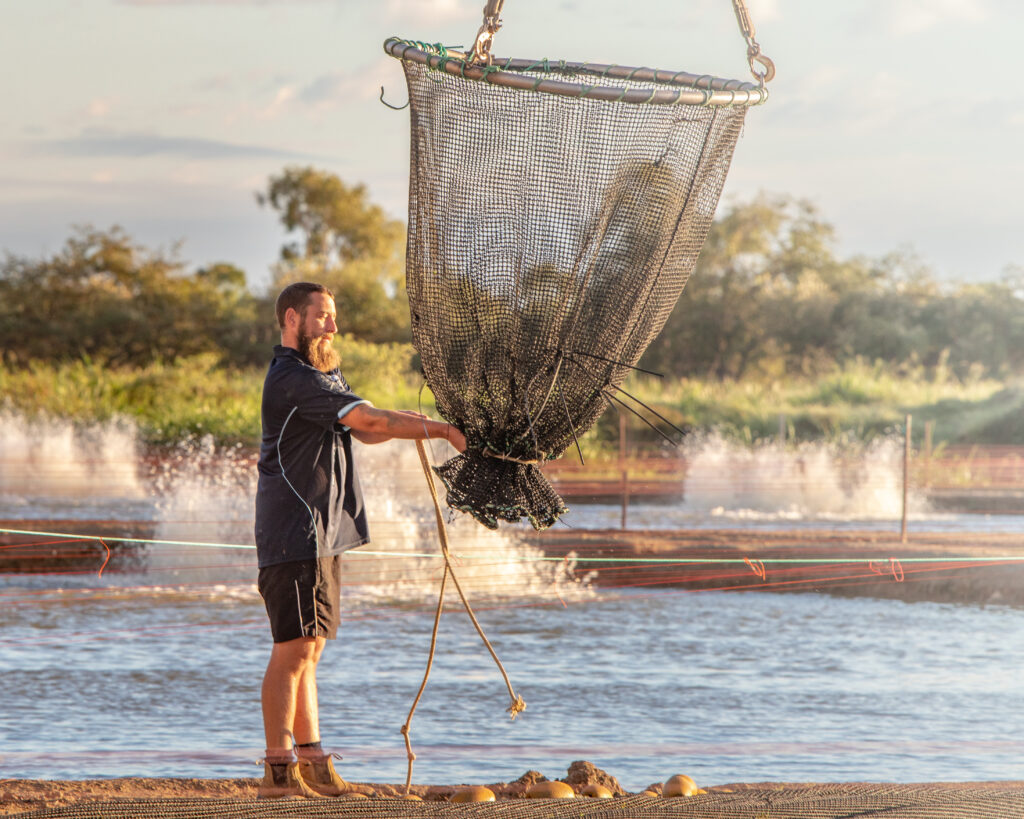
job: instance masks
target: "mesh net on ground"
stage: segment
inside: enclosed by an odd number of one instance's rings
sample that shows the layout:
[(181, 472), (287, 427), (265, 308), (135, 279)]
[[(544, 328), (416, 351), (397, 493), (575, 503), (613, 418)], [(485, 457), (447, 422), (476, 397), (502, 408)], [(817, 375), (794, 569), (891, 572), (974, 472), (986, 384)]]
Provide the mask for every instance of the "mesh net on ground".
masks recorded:
[[(500, 69), (471, 67), (483, 80), (466, 79), (467, 65), (436, 46), (390, 39), (384, 48), (402, 59), (409, 90), (412, 130), (407, 279), (414, 342), (441, 415), (465, 432), (469, 449), (436, 469), (447, 488), (448, 505), (467, 512), (489, 527), (528, 518), (537, 529), (552, 525), (566, 508), (537, 466), (564, 453), (620, 395), (619, 386), (667, 320), (697, 260), (716, 208), (747, 106), (764, 100), (763, 90), (751, 84), (687, 75), (548, 62), (506, 61)], [(493, 72), (530, 87), (494, 84)], [(582, 89), (574, 96), (564, 96), (566, 87)], [(561, 87), (557, 93), (544, 92), (545, 84)]]
[(593, 819), (670, 819), (688, 817), (799, 819), (853, 819), (857, 817), (886, 817), (890, 819), (1018, 819), (1024, 811), (1024, 785), (1010, 782), (998, 783), (900, 785), (896, 784), (769, 785), (732, 787), (695, 797), (671, 798), (632, 796), (609, 799), (513, 799), (487, 803), (411, 802), (395, 798), (263, 800), (217, 799), (151, 799), (86, 802), (22, 813), (24, 819), (84, 819), (88, 817), (118, 817), (122, 819), (193, 819), (201, 816), (223, 819), (294, 817), (333, 817), (343, 819), (362, 817), (394, 817), (400, 819), (443, 817), (492, 817), (496, 819), (577, 819), (584, 816)]

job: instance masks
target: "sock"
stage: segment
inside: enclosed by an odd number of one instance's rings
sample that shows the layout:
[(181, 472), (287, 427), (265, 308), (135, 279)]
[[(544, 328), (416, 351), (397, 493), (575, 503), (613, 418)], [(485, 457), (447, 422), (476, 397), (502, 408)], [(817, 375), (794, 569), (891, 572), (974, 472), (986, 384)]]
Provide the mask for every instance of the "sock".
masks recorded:
[(288, 784), (288, 766), (295, 762), (295, 757), (291, 749), (273, 748), (269, 748), (265, 750), (265, 760), (269, 766), (272, 779), (275, 785), (284, 786)]
[(326, 756), (322, 749), (322, 741), (298, 744), (294, 748), (299, 757), (305, 759), (319, 759)]

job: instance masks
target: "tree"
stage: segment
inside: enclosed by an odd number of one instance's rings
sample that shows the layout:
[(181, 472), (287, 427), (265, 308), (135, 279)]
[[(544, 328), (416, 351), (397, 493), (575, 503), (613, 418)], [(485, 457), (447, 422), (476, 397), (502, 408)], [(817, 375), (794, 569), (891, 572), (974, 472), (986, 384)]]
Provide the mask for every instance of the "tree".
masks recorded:
[(323, 264), (344, 263), (363, 257), (388, 253), (391, 242), (401, 238), (402, 226), (396, 221), (388, 218), (381, 208), (370, 203), (364, 185), (348, 186), (333, 174), (310, 167), (289, 167), (277, 176), (270, 177), (266, 193), (257, 193), (258, 204), (268, 205), (278, 212), (281, 222), (289, 232), (299, 231), (304, 239), (300, 245), (294, 242), (284, 245), (281, 256), (284, 261), (299, 258), (315, 259)]
[(1010, 271), (1003, 282), (953, 286), (939, 284), (928, 269), (909, 252), (895, 252), (878, 259), (837, 257), (834, 248), (834, 231), (809, 203), (782, 197), (762, 197), (726, 209), (713, 224), (696, 268), (664, 329), (645, 355), (641, 365), (671, 375), (737, 379), (752, 375), (784, 376), (799, 373), (813, 375), (852, 359), (928, 367), (964, 377), (977, 370), (1000, 375), (1020, 374), (1024, 367), (1024, 289), (1020, 275)]
[(244, 273), (231, 265), (218, 264), (190, 275), (176, 258), (138, 246), (119, 228), (102, 231), (83, 226), (53, 257), (35, 260), (8, 255), (0, 268), (0, 343), (7, 361), (13, 363), (35, 360), (69, 360), (86, 356), (114, 364), (139, 365), (207, 352), (217, 353), (223, 360), (240, 363), (264, 357), (272, 326), (259, 320), (261, 305), (246, 289)]
[(268, 180), (267, 190), (256, 195), (258, 202), (277, 211), (281, 222), (289, 233), (300, 233), (299, 240), (286, 243), (282, 248), (280, 262), (275, 266), (273, 287), (276, 292), (293, 281), (314, 280), (326, 285), (335, 293), (340, 329), (362, 339), (375, 342), (406, 341), (410, 338), (408, 304), (405, 291), (404, 268), (405, 231), (402, 223), (387, 216), (380, 207), (371, 203), (363, 185), (349, 186), (333, 174), (310, 167), (291, 167)]
[(731, 208), (714, 221), (694, 271), (662, 332), (642, 359), (642, 366), (675, 375), (701, 375), (719, 378), (739, 378), (757, 365), (766, 355), (776, 353), (770, 334), (774, 320), (770, 312), (777, 302), (780, 289), (786, 289), (784, 276), (799, 275), (792, 259), (787, 269), (775, 263), (782, 254), (795, 258), (790, 237), (809, 234), (808, 207), (785, 199), (761, 197), (753, 202)]

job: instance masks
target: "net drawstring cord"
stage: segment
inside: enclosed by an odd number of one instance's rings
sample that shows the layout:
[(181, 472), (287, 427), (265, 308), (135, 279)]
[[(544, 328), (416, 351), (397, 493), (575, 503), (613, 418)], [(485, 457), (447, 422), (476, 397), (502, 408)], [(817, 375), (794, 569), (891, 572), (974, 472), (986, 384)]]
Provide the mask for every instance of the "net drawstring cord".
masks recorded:
[(481, 454), (488, 458), (525, 465), (540, 465), (544, 460), (543, 458), (524, 459), (494, 451), (489, 447), (485, 446), (479, 450)]

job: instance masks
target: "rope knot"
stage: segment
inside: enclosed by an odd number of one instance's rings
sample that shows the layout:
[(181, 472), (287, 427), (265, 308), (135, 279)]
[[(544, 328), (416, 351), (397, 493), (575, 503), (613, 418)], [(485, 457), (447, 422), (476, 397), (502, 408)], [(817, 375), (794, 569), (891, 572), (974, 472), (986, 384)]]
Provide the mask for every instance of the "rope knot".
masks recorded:
[[(543, 458), (526, 459), (522, 459), (498, 452), (485, 445), (479, 450), (482, 455), (493, 459), (516, 463), (523, 465), (537, 465), (543, 462)], [(546, 453), (541, 453), (542, 456), (546, 457)]]
[(513, 721), (517, 716), (517, 715), (526, 709), (526, 704), (521, 695), (516, 695), (516, 698), (506, 710), (510, 715), (510, 717)]

